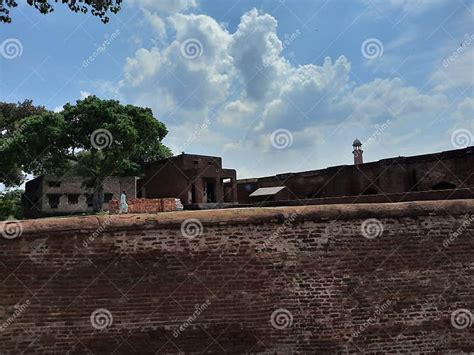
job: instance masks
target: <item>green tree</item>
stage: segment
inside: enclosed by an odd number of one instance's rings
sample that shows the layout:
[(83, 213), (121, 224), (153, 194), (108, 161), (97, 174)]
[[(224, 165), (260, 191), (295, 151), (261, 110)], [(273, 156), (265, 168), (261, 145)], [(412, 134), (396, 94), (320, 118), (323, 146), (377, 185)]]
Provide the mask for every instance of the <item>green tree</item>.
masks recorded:
[(25, 102), (11, 103), (0, 102), (0, 181), (10, 186), (20, 185), (24, 178), (21, 167), (18, 160), (13, 157), (3, 155), (3, 149), (5, 145), (15, 133), (22, 131), (25, 127), (21, 125), (22, 120), (26, 117), (47, 112), (44, 106), (35, 106), (32, 100), (25, 100)]
[[(120, 11), (122, 0), (59, 0), (64, 4), (72, 11), (78, 13), (78, 12), (85, 13), (91, 12), (93, 16), (97, 16), (105, 23), (109, 22), (108, 12), (111, 12), (115, 14)], [(53, 4), (58, 2), (58, 0), (27, 0), (26, 2), (28, 5), (33, 7), (42, 14), (47, 14), (53, 12), (54, 8)], [(11, 22), (10, 10), (18, 5), (18, 0), (0, 0), (0, 22), (7, 23)]]
[(11, 190), (13, 191), (8, 191), (0, 193), (0, 220), (15, 219), (23, 219), (22, 198), (23, 190)]
[[(101, 100), (93, 95), (83, 100), (79, 100), (75, 105), (65, 104), (61, 113), (45, 112), (21, 119), (19, 124), (22, 129), (18, 129), (0, 145), (0, 165), (9, 161), (15, 161), (22, 171), (35, 175), (77, 175), (88, 177), (85, 186), (94, 191), (94, 205), (97, 211), (102, 205), (104, 179), (109, 176), (141, 175), (144, 163), (171, 156), (171, 151), (161, 143), (167, 132), (166, 126), (154, 118), (152, 110), (131, 105), (123, 105), (114, 100)], [(8, 180), (0, 181), (8, 184)]]

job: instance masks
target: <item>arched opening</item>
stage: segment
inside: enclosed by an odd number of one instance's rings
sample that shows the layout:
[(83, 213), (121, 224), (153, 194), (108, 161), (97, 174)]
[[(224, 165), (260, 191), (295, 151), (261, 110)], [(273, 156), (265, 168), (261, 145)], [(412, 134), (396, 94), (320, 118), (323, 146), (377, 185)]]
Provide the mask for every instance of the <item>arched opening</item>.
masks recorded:
[(455, 189), (456, 187), (455, 185), (446, 181), (441, 181), (443, 182), (437, 183), (438, 184), (432, 186), (432, 190), (444, 190)]

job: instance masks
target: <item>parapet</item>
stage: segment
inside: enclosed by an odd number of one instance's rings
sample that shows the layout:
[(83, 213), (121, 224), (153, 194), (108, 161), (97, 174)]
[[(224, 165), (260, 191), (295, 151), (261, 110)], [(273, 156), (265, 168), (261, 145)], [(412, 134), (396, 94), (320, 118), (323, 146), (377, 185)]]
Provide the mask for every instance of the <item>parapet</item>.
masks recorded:
[(21, 221), (22, 233), (23, 237), (31, 235), (61, 235), (75, 232), (79, 234), (86, 233), (96, 230), (102, 225), (107, 224), (107, 231), (120, 230), (138, 230), (153, 229), (164, 227), (178, 226), (187, 219), (192, 218), (198, 219), (203, 225), (216, 225), (255, 224), (272, 223), (285, 220), (293, 215), (295, 221), (302, 220), (323, 221), (357, 219), (362, 219), (374, 217), (381, 218), (399, 217), (404, 216), (411, 217), (431, 215), (457, 215), (474, 214), (474, 200), (449, 200), (447, 201), (425, 201), (376, 204), (372, 203), (368, 204), (315, 205), (307, 206), (293, 206), (262, 208), (238, 208), (218, 210), (192, 211), (185, 211), (151, 214), (103, 215), (56, 218), (50, 218)]

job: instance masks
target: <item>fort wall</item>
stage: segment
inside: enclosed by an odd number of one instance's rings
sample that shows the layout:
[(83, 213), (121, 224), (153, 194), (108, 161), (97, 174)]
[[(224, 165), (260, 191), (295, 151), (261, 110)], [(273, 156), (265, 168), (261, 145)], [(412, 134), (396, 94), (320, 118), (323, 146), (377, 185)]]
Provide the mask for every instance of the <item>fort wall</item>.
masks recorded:
[[(0, 238), (1, 283), (0, 292), (0, 353), (107, 353), (128, 354), (209, 352), (214, 353), (362, 353), (388, 352), (461, 354), (474, 351), (473, 327), (463, 321), (474, 311), (474, 200), (451, 200), (385, 204), (370, 204), (237, 209), (132, 215), (95, 216), (56, 218), (10, 223), (11, 239)], [(0, 230), (7, 230), (4, 222)]]

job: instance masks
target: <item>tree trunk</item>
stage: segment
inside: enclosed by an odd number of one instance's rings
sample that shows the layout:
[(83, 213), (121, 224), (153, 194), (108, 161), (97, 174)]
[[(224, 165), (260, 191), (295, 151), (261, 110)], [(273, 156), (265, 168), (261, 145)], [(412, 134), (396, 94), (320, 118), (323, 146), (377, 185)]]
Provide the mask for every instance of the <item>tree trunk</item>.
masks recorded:
[(104, 201), (104, 189), (102, 184), (100, 184), (98, 188), (95, 190), (93, 200), (93, 204), (94, 212), (97, 212), (95, 213), (102, 211), (102, 209)]
[(98, 190), (99, 200), (99, 211), (101, 211), (103, 210), (104, 198), (104, 188), (102, 184), (103, 183), (101, 183)]
[(99, 200), (99, 193), (97, 188), (93, 193), (93, 211), (96, 213), (100, 211)]

